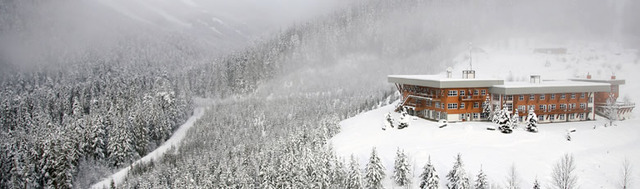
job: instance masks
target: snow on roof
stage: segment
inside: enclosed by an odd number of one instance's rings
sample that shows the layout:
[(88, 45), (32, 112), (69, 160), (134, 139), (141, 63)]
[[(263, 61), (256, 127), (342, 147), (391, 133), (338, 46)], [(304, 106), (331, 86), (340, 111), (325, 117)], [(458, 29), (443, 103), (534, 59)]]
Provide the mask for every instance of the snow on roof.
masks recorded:
[(501, 85), (496, 85), (491, 88), (489, 92), (493, 93), (510, 95), (517, 94), (537, 94), (560, 93), (567, 93), (590, 92), (609, 92), (611, 88), (610, 89), (610, 84), (606, 83), (589, 82), (577, 81), (565, 80), (567, 81), (544, 81), (540, 83), (518, 82), (507, 82)]
[(618, 85), (622, 85), (625, 84), (625, 80), (623, 79), (594, 79), (580, 78), (576, 78), (574, 79), (570, 79), (573, 81), (578, 81), (591, 82), (606, 83)]
[(475, 78), (471, 79), (453, 78), (446, 78), (446, 76), (440, 75), (388, 75), (388, 82), (393, 83), (414, 85), (430, 87), (439, 88), (454, 88), (477, 87), (490, 87), (494, 85), (503, 84), (505, 81), (498, 79), (489, 79)]

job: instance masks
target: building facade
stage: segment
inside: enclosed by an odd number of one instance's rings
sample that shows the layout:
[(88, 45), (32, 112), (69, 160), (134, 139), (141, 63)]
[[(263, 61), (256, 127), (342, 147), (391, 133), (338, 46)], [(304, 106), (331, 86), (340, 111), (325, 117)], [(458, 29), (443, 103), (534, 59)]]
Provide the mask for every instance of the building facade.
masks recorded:
[(492, 111), (505, 106), (515, 116), (522, 119), (528, 114), (528, 110), (532, 109), (536, 112), (540, 123), (575, 121), (579, 121), (595, 119), (595, 99), (600, 93), (608, 94), (612, 88), (612, 84), (603, 82), (592, 82), (572, 80), (568, 81), (542, 81), (539, 75), (532, 75), (529, 82), (504, 82), (504, 80), (490, 79), (476, 79), (474, 70), (464, 70), (462, 79), (453, 79), (449, 70), (446, 77), (434, 75), (388, 75), (388, 81), (394, 84), (402, 95), (402, 103), (398, 106), (409, 110), (410, 114), (427, 119), (436, 120), (444, 119), (451, 122), (487, 120), (487, 112), (483, 111), (486, 104)]

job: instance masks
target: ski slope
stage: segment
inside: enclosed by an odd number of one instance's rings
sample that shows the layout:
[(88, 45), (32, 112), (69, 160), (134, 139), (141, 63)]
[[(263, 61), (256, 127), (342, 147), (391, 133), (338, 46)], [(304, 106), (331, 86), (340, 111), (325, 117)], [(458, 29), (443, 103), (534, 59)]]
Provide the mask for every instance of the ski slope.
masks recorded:
[[(522, 125), (511, 134), (503, 134), (498, 131), (490, 131), (485, 128), (496, 125), (489, 122), (468, 122), (450, 123), (447, 127), (439, 128), (438, 123), (413, 117), (408, 128), (401, 130), (393, 129), (381, 130), (385, 114), (391, 112), (395, 120), (399, 119), (399, 114), (393, 111), (397, 103), (366, 112), (341, 122), (341, 132), (329, 140), (338, 155), (346, 159), (353, 155), (357, 157), (362, 168), (366, 165), (372, 148), (376, 148), (387, 171), (385, 182), (386, 188), (393, 188), (391, 177), (397, 148), (403, 149), (409, 156), (414, 176), (411, 188), (417, 188), (419, 184), (418, 177), (422, 172), (422, 168), (430, 156), (440, 178), (440, 188), (446, 188), (446, 174), (452, 169), (455, 155), (461, 153), (467, 175), (471, 181), (475, 180), (481, 166), (488, 177), (490, 185), (502, 187), (506, 185), (509, 168), (514, 164), (521, 188), (531, 188), (536, 177), (544, 188), (551, 186), (551, 175), (553, 166), (566, 153), (573, 154), (577, 167), (578, 184), (580, 188), (617, 188), (621, 179), (623, 159), (629, 160), (633, 168), (633, 183), (639, 185), (640, 179), (637, 174), (640, 170), (640, 129), (639, 110), (634, 110), (632, 119), (615, 122), (617, 126), (605, 127), (606, 119), (599, 117), (595, 121), (539, 124), (539, 133), (524, 132)], [(640, 77), (634, 72), (640, 69), (635, 50), (627, 50), (613, 46), (584, 43), (572, 43), (565, 46), (570, 52), (566, 55), (547, 55), (535, 54), (532, 49), (538, 45), (522, 40), (516, 40), (482, 46), (484, 52), (474, 55), (474, 68), (478, 76), (523, 81), (527, 81), (529, 74), (541, 74), (543, 79), (563, 79), (584, 76), (589, 72), (596, 78), (608, 78), (613, 71), (619, 79), (626, 79), (626, 84), (620, 87), (621, 96), (637, 102), (637, 98), (630, 95), (640, 91), (639, 85)], [(454, 68), (454, 77), (458, 77), (462, 69), (468, 69), (468, 51), (453, 59), (457, 64)], [(568, 129), (577, 129), (571, 135), (572, 141), (567, 141), (566, 136)]]

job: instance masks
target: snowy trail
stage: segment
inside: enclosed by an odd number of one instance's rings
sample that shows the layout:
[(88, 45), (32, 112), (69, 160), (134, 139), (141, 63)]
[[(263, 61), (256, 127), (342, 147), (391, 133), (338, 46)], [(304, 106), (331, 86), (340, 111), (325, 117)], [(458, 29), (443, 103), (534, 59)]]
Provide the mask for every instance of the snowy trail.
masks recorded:
[[(155, 161), (173, 147), (178, 147), (185, 136), (187, 131), (194, 125), (195, 121), (202, 117), (208, 104), (205, 99), (196, 99), (196, 107), (192, 116), (174, 132), (170, 139), (166, 141), (159, 147), (139, 160), (135, 161), (132, 165), (137, 164), (143, 162)], [(112, 180), (117, 185), (121, 184), (124, 180), (128, 172), (131, 168), (131, 166), (122, 169), (99, 182), (91, 186), (92, 189), (98, 189), (109, 188)]]

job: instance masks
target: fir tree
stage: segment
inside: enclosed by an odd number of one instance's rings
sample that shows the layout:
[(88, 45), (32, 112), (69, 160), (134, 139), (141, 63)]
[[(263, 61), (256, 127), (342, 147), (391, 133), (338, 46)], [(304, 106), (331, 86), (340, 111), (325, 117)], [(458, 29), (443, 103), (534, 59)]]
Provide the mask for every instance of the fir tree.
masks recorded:
[(371, 155), (369, 162), (366, 166), (365, 171), (365, 183), (367, 188), (371, 188), (376, 189), (385, 188), (382, 186), (382, 182), (385, 177), (385, 169), (380, 160), (376, 152), (375, 146), (372, 150)]
[(356, 160), (352, 155), (350, 163), (349, 170), (349, 171), (346, 183), (347, 188), (353, 189), (357, 189), (364, 188), (362, 181), (362, 176), (360, 172), (360, 169), (359, 165)]
[(402, 152), (399, 148), (397, 151), (397, 156), (395, 160), (394, 167), (394, 173), (393, 178), (395, 183), (400, 186), (408, 186), (411, 182), (410, 177), (411, 179), (410, 168), (409, 170), (410, 165), (409, 164), (406, 156), (403, 151)]
[(458, 154), (452, 170), (448, 173), (447, 178), (449, 182), (447, 186), (450, 189), (466, 189), (470, 188), (469, 180), (463, 167), (463, 163), (461, 159), (461, 154)]
[(481, 165), (481, 168), (477, 176), (475, 183), (475, 189), (488, 189), (489, 187), (488, 181), (486, 177), (486, 175), (483, 171)]
[(424, 170), (420, 177), (421, 182), (420, 183), (420, 188), (423, 189), (437, 189), (439, 186), (439, 177), (434, 167), (431, 163), (430, 159), (430, 155), (427, 163), (424, 168)]

